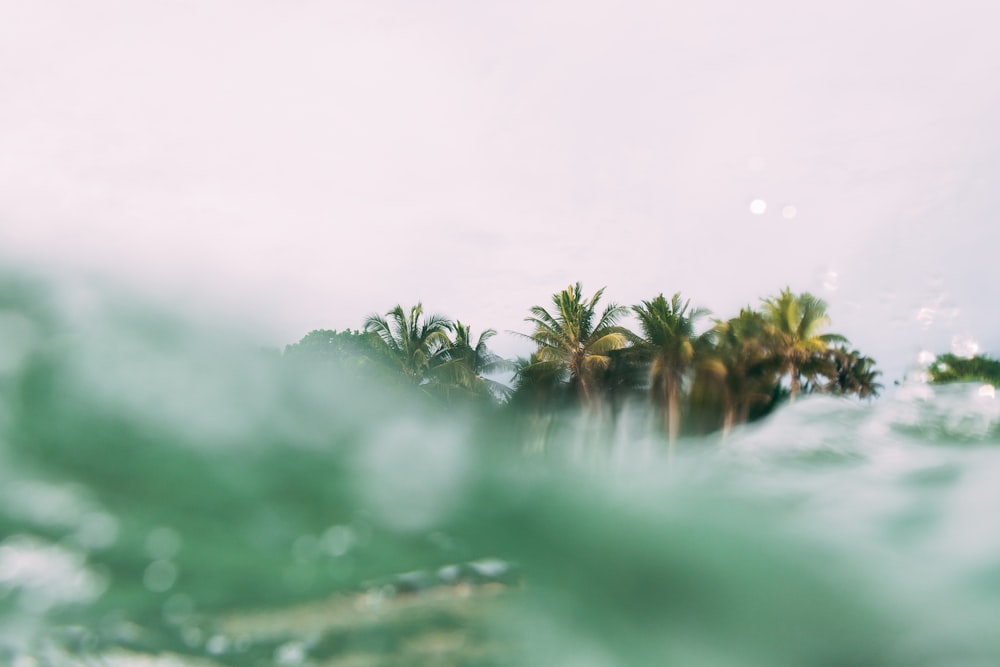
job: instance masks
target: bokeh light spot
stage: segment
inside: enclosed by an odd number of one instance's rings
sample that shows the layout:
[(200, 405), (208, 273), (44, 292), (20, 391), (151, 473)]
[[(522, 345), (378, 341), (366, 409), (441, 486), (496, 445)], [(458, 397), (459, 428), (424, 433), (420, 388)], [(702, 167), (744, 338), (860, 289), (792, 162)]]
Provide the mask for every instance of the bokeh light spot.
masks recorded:
[(823, 274), (822, 287), (828, 291), (836, 291), (839, 286), (839, 274), (833, 270), (828, 270)]
[(175, 565), (169, 561), (165, 560), (158, 560), (151, 563), (146, 569), (143, 578), (143, 583), (146, 588), (153, 592), (164, 592), (172, 588), (177, 578), (177, 569)]
[(168, 527), (159, 527), (150, 531), (146, 539), (145, 545), (147, 554), (153, 559), (162, 560), (167, 560), (173, 558), (179, 551), (181, 547), (181, 537), (176, 531)]
[(965, 358), (971, 358), (977, 355), (980, 351), (980, 347), (977, 341), (970, 336), (964, 335), (956, 335), (952, 337), (951, 349), (953, 354)]

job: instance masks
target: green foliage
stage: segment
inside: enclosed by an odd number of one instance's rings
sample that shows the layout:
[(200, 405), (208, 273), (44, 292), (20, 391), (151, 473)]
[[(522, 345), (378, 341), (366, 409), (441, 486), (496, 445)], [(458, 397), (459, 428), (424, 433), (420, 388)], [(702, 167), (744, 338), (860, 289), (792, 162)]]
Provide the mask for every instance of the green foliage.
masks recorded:
[(376, 335), (376, 348), (387, 358), (393, 360), (407, 380), (414, 385), (422, 385), (427, 379), (427, 373), (431, 366), (440, 361), (438, 357), (449, 344), (448, 334), (455, 327), (451, 321), (440, 315), (424, 316), (422, 304), (418, 303), (410, 309), (408, 317), (400, 304), (388, 312), (385, 317), (375, 314), (370, 315), (365, 322), (365, 331)]
[(400, 379), (393, 359), (385, 350), (375, 334), (350, 329), (342, 331), (322, 329), (311, 331), (298, 342), (286, 346), (282, 357), (293, 368), (319, 367), (352, 381), (376, 381), (393, 384)]
[(360, 363), (375, 358), (375, 341), (371, 334), (358, 331), (346, 330), (339, 332), (335, 330), (322, 329), (311, 331), (298, 342), (286, 346), (283, 353), (285, 357), (307, 360), (311, 363), (343, 362), (349, 358)]
[(768, 326), (769, 342), (772, 353), (784, 362), (784, 372), (790, 377), (790, 400), (794, 401), (800, 389), (800, 380), (803, 375), (808, 379), (814, 378), (819, 372), (817, 364), (809, 364), (826, 352), (832, 342), (846, 342), (845, 338), (837, 334), (823, 333), (830, 323), (830, 319), (826, 312), (826, 302), (808, 293), (794, 294), (786, 287), (778, 296), (763, 300), (763, 315)]
[(482, 333), (474, 345), (471, 328), (457, 320), (453, 326), (454, 336), (435, 358), (436, 363), (429, 369), (431, 389), (449, 401), (460, 400), (471, 401), (491, 400), (504, 403), (509, 397), (511, 390), (508, 386), (491, 378), (492, 375), (513, 370), (513, 365), (492, 352), (487, 345), (488, 341), (496, 335), (496, 330), (488, 329)]
[(697, 366), (695, 385), (693, 391), (702, 405), (715, 405), (721, 422), (714, 425), (726, 432), (734, 425), (749, 421), (754, 410), (769, 404), (778, 384), (782, 360), (774, 354), (770, 327), (764, 315), (747, 307), (743, 309), (737, 317), (717, 322), (712, 332), (714, 344), (705, 353)]
[(538, 345), (534, 363), (543, 365), (538, 369), (541, 374), (556, 374), (564, 376), (579, 389), (583, 402), (595, 407), (598, 399), (596, 383), (600, 375), (610, 364), (609, 352), (625, 347), (628, 340), (625, 330), (615, 324), (627, 312), (624, 307), (611, 303), (598, 315), (597, 305), (605, 289), (599, 289), (589, 300), (584, 298), (581, 283), (577, 283), (552, 296), (553, 311), (535, 305), (530, 309), (531, 315), (524, 319), (535, 327), (526, 337)]
[(929, 369), (931, 381), (935, 383), (962, 382), (977, 381), (1000, 386), (1000, 361), (984, 355), (978, 355), (971, 358), (960, 357), (953, 354), (943, 354), (936, 357)]
[(868, 398), (877, 397), (882, 385), (875, 380), (882, 373), (874, 368), (875, 363), (873, 359), (863, 355), (857, 350), (848, 351), (846, 347), (840, 346), (829, 351), (828, 355), (824, 360), (827, 365), (823, 372), (829, 379), (823, 389), (827, 392), (840, 395), (849, 394), (854, 394), (861, 398)]
[[(338, 373), (354, 378), (378, 379), (413, 388), (436, 406), (491, 406), (536, 424), (544, 415), (579, 404), (592, 413), (616, 417), (631, 402), (645, 394), (671, 444), (681, 433), (702, 434), (721, 429), (726, 434), (734, 426), (767, 415), (779, 401), (814, 392), (871, 398), (881, 389), (873, 359), (834, 343), (845, 341), (841, 335), (825, 332), (830, 323), (825, 302), (808, 293), (796, 294), (787, 288), (762, 302), (761, 309), (743, 308), (737, 317), (718, 321), (706, 331), (698, 332), (698, 321), (708, 313), (675, 293), (670, 299), (662, 294), (627, 308), (612, 303), (600, 308), (604, 287), (587, 299), (579, 282), (552, 296), (551, 307), (533, 306), (527, 319), (534, 329), (523, 336), (537, 346), (530, 356), (513, 362), (494, 354), (487, 345), (497, 332), (488, 328), (476, 338), (468, 325), (437, 315), (426, 316), (420, 303), (406, 311), (398, 305), (383, 316), (370, 315), (363, 331), (315, 330), (285, 350), (285, 359), (323, 366), (334, 362)], [(617, 323), (630, 309), (637, 319), (639, 332), (630, 331)], [(506, 374), (513, 374), (513, 388), (499, 381)], [(789, 377), (790, 387), (782, 386), (782, 377)]]
[(669, 301), (662, 294), (631, 308), (639, 321), (642, 334), (638, 336), (632, 335), (633, 344), (641, 358), (649, 366), (649, 387), (650, 397), (662, 414), (663, 423), (671, 442), (676, 440), (680, 426), (679, 396), (682, 383), (693, 368), (697, 349), (705, 347), (709, 340), (695, 334), (695, 322), (709, 312), (704, 309), (696, 308), (689, 311), (690, 301), (682, 301), (680, 293), (675, 293)]

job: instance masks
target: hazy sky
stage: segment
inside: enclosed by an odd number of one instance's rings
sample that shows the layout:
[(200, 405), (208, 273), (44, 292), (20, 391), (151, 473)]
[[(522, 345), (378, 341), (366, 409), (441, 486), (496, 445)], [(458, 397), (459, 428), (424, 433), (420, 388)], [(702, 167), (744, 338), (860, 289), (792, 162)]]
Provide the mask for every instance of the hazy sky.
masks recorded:
[[(882, 363), (892, 380), (921, 347), (946, 350), (954, 334), (971, 336), (1000, 353), (1000, 320), (995, 313), (1000, 241), (1000, 6), (995, 0), (934, 2), (580, 2), (206, 0), (0, 0), (0, 254), (37, 266), (97, 268), (181, 300), (197, 299), (248, 317), (274, 345), (293, 341), (314, 327), (358, 327), (369, 312), (416, 302), (481, 328), (524, 329), (525, 310), (576, 279), (624, 304), (678, 290), (723, 318), (786, 285), (826, 297), (837, 329)], [(525, 349), (516, 338), (502, 335), (495, 347), (506, 355)], [(762, 215), (750, 211), (755, 198), (767, 203)]]

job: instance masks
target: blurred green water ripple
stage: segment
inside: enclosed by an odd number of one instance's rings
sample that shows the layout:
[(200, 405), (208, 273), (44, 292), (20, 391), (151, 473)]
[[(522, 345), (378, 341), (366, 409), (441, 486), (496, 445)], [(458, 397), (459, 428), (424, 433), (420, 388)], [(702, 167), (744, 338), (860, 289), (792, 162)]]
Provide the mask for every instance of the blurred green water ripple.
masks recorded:
[(827, 397), (807, 398), (725, 438), (681, 439), (674, 463), (667, 465), (664, 445), (642, 420), (610, 424), (592, 415), (559, 414), (530, 447), (522, 429), (491, 414), (457, 412), (413, 401), (400, 391), (328, 365), (290, 365), (255, 349), (226, 327), (187, 322), (111, 291), (7, 278), (0, 282), (0, 500), (0, 663), (23, 667), (98, 665), (869, 665), (999, 664), (1000, 640), (993, 623), (1000, 613), (1000, 535), (993, 515), (1000, 499), (999, 405), (970, 385), (906, 387), (870, 406)]

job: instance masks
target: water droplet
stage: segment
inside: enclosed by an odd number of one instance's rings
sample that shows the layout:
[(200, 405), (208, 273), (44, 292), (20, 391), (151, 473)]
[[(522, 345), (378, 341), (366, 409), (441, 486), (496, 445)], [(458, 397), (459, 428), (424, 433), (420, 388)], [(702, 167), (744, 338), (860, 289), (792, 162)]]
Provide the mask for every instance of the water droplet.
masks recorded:
[(211, 654), (215, 655), (219, 655), (228, 651), (230, 644), (228, 638), (222, 635), (213, 635), (206, 643), (206, 651)]
[(981, 397), (986, 397), (991, 399), (995, 398), (995, 389), (993, 385), (987, 384), (983, 384), (979, 389), (977, 394)]
[(155, 560), (145, 570), (143, 578), (143, 583), (151, 592), (164, 592), (170, 589), (176, 581), (177, 577), (177, 569), (175, 565), (169, 561), (165, 560)]
[(484, 559), (470, 563), (470, 566), (479, 574), (484, 577), (491, 578), (495, 578), (501, 576), (509, 570), (509, 564), (499, 559)]
[(793, 205), (787, 205), (782, 208), (781, 214), (784, 218), (789, 220), (795, 218), (797, 214), (797, 208)]
[(171, 528), (162, 526), (151, 530), (147, 536), (145, 543), (146, 552), (152, 558), (158, 560), (167, 560), (173, 558), (179, 551), (181, 547), (181, 537), (177, 532)]
[(767, 210), (767, 205), (765, 201), (761, 199), (754, 199), (750, 204), (750, 210), (752, 214), (757, 215), (762, 215)]
[(275, 661), (278, 665), (289, 666), (299, 665), (305, 660), (306, 654), (306, 649), (303, 643), (299, 642), (289, 642), (278, 647), (275, 651), (274, 657)]
[(335, 525), (328, 529), (323, 535), (322, 541), (324, 550), (331, 556), (336, 557), (344, 556), (350, 548), (354, 542), (354, 534), (349, 526)]
[(956, 335), (952, 337), (951, 347), (952, 353), (958, 356), (966, 358), (971, 358), (977, 355), (980, 351), (980, 347), (977, 341), (970, 336), (964, 335)]
[(921, 350), (917, 356), (917, 363), (923, 366), (926, 366), (932, 363), (935, 359), (935, 355), (928, 350)]
[(162, 609), (164, 618), (168, 624), (179, 625), (188, 621), (194, 613), (194, 604), (191, 598), (182, 594), (174, 594), (164, 604)]
[(920, 308), (919, 308), (915, 316), (916, 321), (925, 329), (929, 328), (933, 323), (935, 319), (936, 313), (935, 309), (929, 306), (925, 306)]
[(185, 644), (191, 647), (198, 647), (201, 645), (203, 637), (203, 631), (199, 628), (195, 626), (186, 626), (181, 631), (181, 637)]

